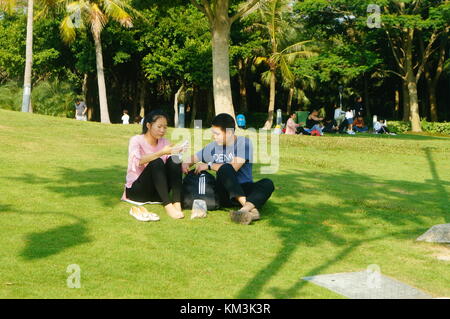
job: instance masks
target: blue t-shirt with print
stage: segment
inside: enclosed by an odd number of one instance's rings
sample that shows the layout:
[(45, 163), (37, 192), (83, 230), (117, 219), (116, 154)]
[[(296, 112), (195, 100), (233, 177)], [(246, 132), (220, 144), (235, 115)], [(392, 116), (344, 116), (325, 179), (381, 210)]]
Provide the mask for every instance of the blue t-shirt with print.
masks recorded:
[(252, 172), (253, 154), (253, 149), (251, 140), (249, 138), (241, 136), (236, 136), (236, 140), (234, 144), (230, 145), (219, 145), (215, 142), (210, 143), (203, 149), (196, 153), (197, 158), (204, 163), (209, 163), (209, 162), (221, 164), (227, 163), (231, 163), (235, 157), (241, 158), (245, 160), (245, 162), (237, 172), (237, 179), (240, 184), (253, 182)]

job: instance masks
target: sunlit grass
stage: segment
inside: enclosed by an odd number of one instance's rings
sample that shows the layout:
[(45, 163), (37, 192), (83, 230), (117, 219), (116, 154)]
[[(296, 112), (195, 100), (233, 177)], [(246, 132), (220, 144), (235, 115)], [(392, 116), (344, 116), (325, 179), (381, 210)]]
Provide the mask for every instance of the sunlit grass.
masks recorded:
[[(141, 130), (138, 125), (107, 125), (0, 110), (0, 246), (0, 297), (9, 298), (239, 298), (341, 298), (334, 293), (301, 280), (310, 275), (363, 270), (372, 264), (380, 265), (382, 273), (416, 287), (436, 297), (450, 295), (449, 263), (435, 258), (436, 251), (447, 251), (447, 246), (419, 243), (414, 240), (433, 225), (450, 222), (449, 202), (450, 184), (450, 138), (412, 135), (386, 136), (363, 135), (357, 136), (280, 136), (280, 171), (267, 177), (260, 173), (260, 164), (254, 166), (255, 179), (270, 177), (274, 182), (277, 190), (261, 212), (262, 220), (249, 226), (234, 225), (230, 222), (227, 211), (210, 212), (207, 219), (191, 221), (187, 210), (185, 220), (173, 220), (165, 215), (161, 206), (146, 206), (161, 216), (161, 221), (156, 223), (140, 223), (128, 215), (130, 205), (120, 201), (126, 172), (128, 139)], [(67, 265), (76, 264), (81, 267), (81, 289), (67, 289)]]

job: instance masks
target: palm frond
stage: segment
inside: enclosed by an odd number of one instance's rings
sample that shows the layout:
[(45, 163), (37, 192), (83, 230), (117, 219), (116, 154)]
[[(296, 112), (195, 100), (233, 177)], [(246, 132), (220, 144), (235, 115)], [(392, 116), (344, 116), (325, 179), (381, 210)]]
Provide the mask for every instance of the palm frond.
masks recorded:
[(269, 85), (270, 84), (270, 80), (271, 74), (270, 70), (266, 71), (261, 74), (261, 82), (266, 85)]
[(0, 10), (2, 10), (6, 12), (11, 13), (13, 12), (16, 5), (16, 0), (0, 0)]
[(254, 60), (254, 64), (256, 65), (260, 65), (262, 63), (266, 63), (268, 59), (267, 57), (256, 57)]
[(307, 45), (308, 44), (312, 42), (312, 40), (308, 40), (304, 41), (301, 41), (290, 45), (285, 48), (280, 52), (284, 53), (288, 53), (292, 52), (303, 51), (306, 49)]
[(104, 27), (107, 22), (107, 17), (100, 9), (96, 3), (92, 3), (90, 6), (90, 13), (89, 24), (90, 22), (92, 32), (94, 36), (99, 36)]
[(290, 68), (288, 63), (285, 58), (286, 57), (281, 56), (281, 58), (279, 62), (281, 73), (283, 77), (286, 81), (288, 83), (292, 83), (295, 81), (295, 77)]
[(299, 52), (294, 52), (286, 54), (282, 54), (283, 57), (287, 60), (289, 64), (293, 63), (296, 59), (301, 58), (309, 58), (317, 55), (317, 53), (316, 52), (308, 51), (297, 51)]
[(72, 21), (72, 17), (70, 16), (66, 16), (62, 21), (60, 25), (60, 34), (63, 41), (67, 43), (70, 43), (74, 41), (76, 37), (76, 34), (75, 27)]
[(51, 13), (60, 13), (64, 12), (67, 4), (67, 0), (39, 0), (39, 7), (41, 9), (37, 12), (35, 16), (35, 20), (39, 20), (41, 16), (46, 16), (50, 14)]
[(124, 5), (121, 1), (117, 0), (103, 0), (102, 2), (105, 14), (109, 17), (116, 21), (117, 21), (123, 26), (131, 28), (133, 26), (131, 17), (124, 9)]

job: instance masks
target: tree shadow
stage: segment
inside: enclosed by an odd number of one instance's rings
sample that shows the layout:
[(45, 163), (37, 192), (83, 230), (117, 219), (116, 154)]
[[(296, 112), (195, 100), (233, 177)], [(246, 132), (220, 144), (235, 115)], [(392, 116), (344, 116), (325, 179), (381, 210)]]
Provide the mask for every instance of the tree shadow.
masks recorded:
[(118, 165), (106, 168), (95, 168), (84, 170), (79, 170), (60, 166), (57, 178), (52, 178), (37, 176), (29, 173), (19, 177), (8, 177), (8, 179), (30, 184), (43, 186), (50, 191), (62, 195), (66, 198), (96, 198), (106, 207), (113, 207), (119, 203), (124, 188), (126, 168)]
[[(431, 148), (427, 147), (423, 149), (425, 153), (429, 166), (432, 177), (432, 179), (428, 181), (433, 184), (436, 189), (436, 194), (439, 198), (438, 202), (440, 207), (444, 212), (449, 210), (450, 205), (449, 200), (449, 196), (444, 186), (444, 185), (450, 185), (450, 183), (448, 182), (441, 181), (434, 161), (432, 155)], [(450, 214), (444, 214), (444, 216), (446, 223), (450, 222)]]
[(38, 218), (44, 215), (64, 216), (75, 220), (75, 223), (67, 225), (56, 227), (43, 232), (37, 232), (28, 234), (25, 236), (26, 246), (19, 255), (19, 256), (28, 261), (38, 259), (45, 258), (59, 253), (65, 250), (91, 241), (88, 235), (88, 229), (86, 220), (71, 214), (56, 212), (46, 212), (26, 211), (22, 209), (18, 210), (9, 205), (2, 205), (0, 207), (0, 212), (17, 214), (21, 216), (26, 215), (32, 215)]
[[(7, 177), (7, 179), (29, 184), (48, 189), (50, 192), (59, 194), (71, 199), (80, 198), (89, 200), (93, 197), (98, 199), (105, 207), (111, 207), (118, 204), (123, 190), (124, 171), (123, 167), (118, 166), (114, 166), (109, 168), (103, 168), (83, 170), (61, 167), (57, 178), (43, 177), (28, 173), (18, 177)], [(1, 211), (9, 211), (21, 214), (32, 214), (38, 216), (45, 214), (52, 214), (60, 216), (67, 216), (77, 221), (73, 224), (61, 226), (41, 232), (27, 234), (25, 238), (27, 245), (19, 255), (26, 260), (40, 259), (54, 255), (72, 247), (86, 243), (91, 241), (87, 234), (87, 222), (83, 219), (77, 216), (69, 214), (53, 212), (27, 212), (22, 209), (20, 211), (9, 205), (0, 206)]]
[(418, 141), (427, 141), (432, 140), (436, 141), (443, 140), (449, 140), (450, 136), (444, 135), (427, 135), (405, 134), (398, 134), (394, 136), (386, 134), (361, 133), (360, 133), (356, 133), (355, 135), (341, 134), (326, 134), (325, 137), (345, 137), (354, 138), (377, 139), (388, 139)]
[[(271, 177), (276, 185), (283, 185), (274, 192), (279, 205), (269, 201), (261, 211), (261, 215), (268, 220), (270, 225), (278, 230), (278, 235), (282, 242), (282, 246), (270, 263), (263, 267), (238, 293), (236, 298), (258, 298), (267, 284), (289, 260), (298, 247), (314, 247), (326, 242), (341, 248), (334, 256), (307, 272), (304, 276), (313, 276), (319, 274), (337, 262), (344, 259), (363, 243), (374, 242), (388, 237), (405, 240), (415, 238), (433, 225), (427, 225), (426, 218), (447, 220), (449, 203), (447, 194), (439, 178), (430, 150), (425, 150), (434, 183), (423, 183), (385, 179), (381, 179), (348, 171), (333, 173), (313, 173), (298, 171), (292, 171), (287, 174), (278, 174)], [(271, 288), (270, 293), (277, 298), (293, 298), (306, 283), (301, 279), (287, 289)], [(300, 196), (310, 200), (295, 202), (287, 199), (292, 195), (292, 190), (302, 190)], [(383, 235), (371, 236), (369, 231), (381, 224), (387, 229)], [(323, 203), (316, 202), (314, 197), (325, 192), (334, 200)], [(339, 232), (339, 228), (335, 229), (336, 224), (348, 229), (343, 237)]]
[(24, 250), (19, 255), (26, 260), (32, 260), (44, 258), (57, 254), (65, 250), (75, 246), (90, 242), (91, 241), (87, 235), (87, 229), (83, 222), (69, 225), (61, 226), (39, 233), (32, 233), (27, 235), (26, 238), (27, 245)]

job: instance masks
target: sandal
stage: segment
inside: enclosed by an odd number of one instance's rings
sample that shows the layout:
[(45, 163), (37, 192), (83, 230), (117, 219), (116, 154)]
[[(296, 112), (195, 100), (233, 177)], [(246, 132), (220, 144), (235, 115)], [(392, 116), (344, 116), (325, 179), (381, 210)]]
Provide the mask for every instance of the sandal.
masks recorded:
[[(137, 220), (146, 222), (151, 220), (155, 220), (149, 213), (144, 213), (137, 207), (131, 207), (129, 212), (131, 216), (135, 217)], [(159, 220), (159, 216), (158, 218), (157, 220)]]
[(148, 211), (145, 207), (142, 206), (138, 207), (138, 208), (143, 216), (144, 216), (148, 217), (150, 221), (159, 221), (160, 219), (160, 218), (156, 213), (152, 213)]

